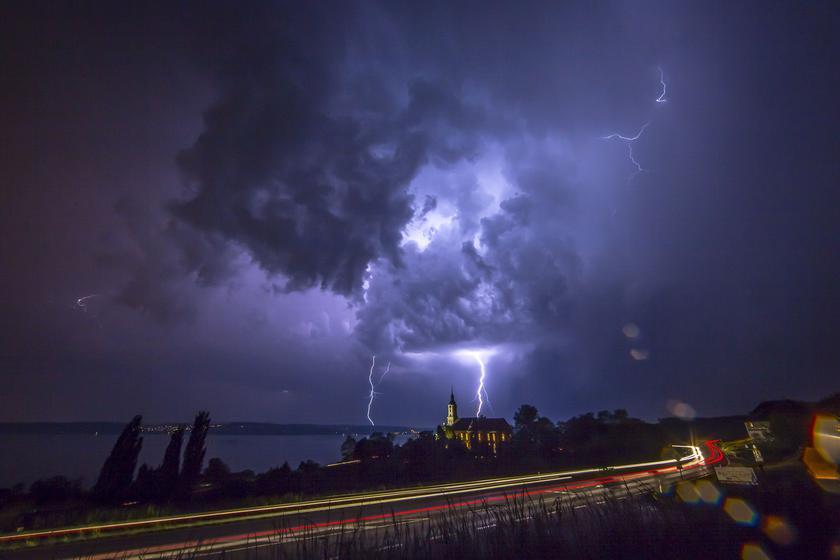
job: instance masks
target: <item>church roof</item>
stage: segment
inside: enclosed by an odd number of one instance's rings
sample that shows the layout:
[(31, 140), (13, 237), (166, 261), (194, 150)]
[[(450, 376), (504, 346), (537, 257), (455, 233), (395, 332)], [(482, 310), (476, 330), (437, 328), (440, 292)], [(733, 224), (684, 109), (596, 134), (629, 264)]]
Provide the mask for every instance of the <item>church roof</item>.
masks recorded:
[(468, 417), (459, 419), (450, 427), (455, 431), (497, 431), (495, 432), (511, 431), (511, 427), (505, 418), (489, 418), (483, 417)]

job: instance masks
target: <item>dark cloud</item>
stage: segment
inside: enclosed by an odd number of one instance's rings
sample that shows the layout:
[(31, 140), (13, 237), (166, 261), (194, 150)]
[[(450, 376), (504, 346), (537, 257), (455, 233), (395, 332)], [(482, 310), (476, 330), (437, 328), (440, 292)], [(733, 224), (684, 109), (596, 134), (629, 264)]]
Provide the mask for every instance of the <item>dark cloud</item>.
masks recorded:
[[(494, 347), (490, 391), (500, 414), (531, 400), (552, 417), (616, 406), (647, 417), (664, 414), (667, 399), (685, 401), (701, 414), (743, 412), (763, 397), (815, 397), (836, 388), (838, 246), (836, 11), (829, 3), (804, 7), (745, 3), (726, 7), (639, 3), (269, 3), (153, 4), (86, 8), (59, 2), (22, 7), (0, 21), (0, 65), (10, 84), (0, 92), (0, 185), (2, 372), (13, 388), (0, 407), (18, 416), (28, 408), (83, 418), (111, 393), (118, 394), (109, 411), (146, 406), (162, 414), (192, 405), (273, 420), (339, 421), (360, 416), (369, 352), (393, 358), (395, 367), (382, 409), (392, 423), (437, 421), (435, 394), (472, 382), (470, 365), (451, 359), (453, 348)], [(635, 175), (624, 144), (601, 139), (610, 132), (633, 132), (650, 123), (633, 149), (646, 171)], [(95, 319), (72, 306), (78, 297), (99, 292)], [(658, 105), (660, 66), (668, 82), (668, 103)], [(162, 406), (154, 389), (171, 381), (175, 391)], [(631, 322), (640, 330), (632, 341), (622, 331)], [(294, 393), (291, 402), (280, 403), (281, 387)]]
[[(300, 290), (315, 286), (348, 295), (359, 292), (367, 265), (380, 258), (400, 267), (402, 230), (414, 214), (414, 201), (406, 187), (422, 165), (432, 161), (447, 166), (473, 153), (475, 137), (484, 119), (482, 110), (469, 106), (454, 85), (421, 79), (394, 86), (387, 82), (387, 68), (357, 76), (350, 64), (343, 64), (336, 52), (344, 42), (356, 39), (334, 24), (336, 15), (331, 11), (287, 22), (284, 14), (269, 13), (266, 18), (223, 39), (230, 40), (231, 60), (217, 76), (221, 97), (205, 114), (205, 128), (194, 145), (180, 154), (179, 163), (197, 195), (175, 206), (175, 215), (212, 237), (221, 238), (243, 247), (266, 272), (285, 276), (288, 290)], [(431, 211), (435, 199), (425, 199), (420, 213)], [(365, 93), (374, 91), (377, 104), (368, 104)], [(352, 28), (354, 13), (345, 17)]]

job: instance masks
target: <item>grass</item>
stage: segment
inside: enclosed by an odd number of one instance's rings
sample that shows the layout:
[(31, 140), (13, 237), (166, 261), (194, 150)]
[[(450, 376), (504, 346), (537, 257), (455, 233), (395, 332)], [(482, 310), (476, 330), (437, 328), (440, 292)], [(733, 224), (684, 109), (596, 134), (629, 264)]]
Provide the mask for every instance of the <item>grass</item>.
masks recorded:
[[(445, 510), (442, 514), (409, 523), (395, 515), (383, 521), (337, 527), (327, 535), (315, 528), (281, 537), (283, 526), (277, 526), (278, 534), (268, 542), (246, 544), (240, 552), (247, 558), (298, 559), (396, 560), (545, 559), (645, 559), (774, 558), (840, 558), (840, 503), (832, 497), (819, 493), (808, 480), (788, 472), (784, 479), (766, 480), (764, 488), (720, 488), (721, 500), (687, 503), (680, 498), (681, 492), (649, 493), (627, 497), (620, 492), (610, 495), (560, 495), (557, 499), (533, 501), (515, 497), (500, 505), (481, 504), (471, 510)], [(725, 498), (740, 498), (755, 507), (756, 523), (739, 524), (724, 510)], [(768, 519), (783, 519), (791, 527), (794, 538), (783, 540), (766, 528)], [(182, 558), (199, 557), (199, 550)], [(231, 557), (219, 552), (218, 558)], [(207, 558), (205, 549), (200, 557)]]
[(500, 506), (481, 504), (466, 514), (449, 510), (429, 520), (407, 525), (394, 516), (383, 527), (364, 525), (339, 527), (327, 540), (314, 529), (295, 536), (295, 541), (279, 538), (267, 546), (251, 545), (249, 558), (410, 560), (430, 558), (467, 560), (472, 559), (531, 559), (569, 558), (650, 559), (733, 558), (739, 555), (742, 530), (717, 511), (690, 508), (674, 500), (649, 495), (623, 499), (590, 496), (534, 501), (513, 497)]

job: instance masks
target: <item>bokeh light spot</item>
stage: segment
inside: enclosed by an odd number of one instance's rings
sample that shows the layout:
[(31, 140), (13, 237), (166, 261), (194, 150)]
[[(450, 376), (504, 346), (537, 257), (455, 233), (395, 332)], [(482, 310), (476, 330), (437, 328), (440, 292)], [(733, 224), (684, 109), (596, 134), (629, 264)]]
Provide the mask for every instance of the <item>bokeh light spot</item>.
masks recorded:
[(758, 515), (752, 507), (747, 502), (740, 498), (727, 498), (724, 503), (724, 509), (729, 516), (737, 523), (741, 525), (751, 526), (755, 526), (758, 519)]
[(741, 556), (743, 560), (771, 560), (769, 554), (757, 543), (746, 543), (743, 547)]
[(767, 536), (776, 544), (784, 546), (788, 546), (792, 544), (796, 541), (797, 535), (796, 529), (782, 517), (770, 515), (763, 520), (762, 529)]
[(695, 409), (687, 403), (677, 400), (669, 400), (666, 404), (667, 410), (676, 417), (687, 420), (693, 420), (696, 415)]
[(694, 504), (698, 503), (701, 499), (701, 496), (694, 484), (691, 482), (685, 481), (679, 483), (676, 490), (677, 494), (682, 501), (687, 503)]
[(622, 328), (623, 333), (626, 337), (630, 339), (634, 339), (638, 337), (640, 333), (640, 329), (636, 324), (632, 323), (628, 323)]
[(702, 501), (709, 504), (719, 504), (722, 497), (722, 493), (712, 481), (704, 479), (699, 481), (696, 485), (696, 488)]

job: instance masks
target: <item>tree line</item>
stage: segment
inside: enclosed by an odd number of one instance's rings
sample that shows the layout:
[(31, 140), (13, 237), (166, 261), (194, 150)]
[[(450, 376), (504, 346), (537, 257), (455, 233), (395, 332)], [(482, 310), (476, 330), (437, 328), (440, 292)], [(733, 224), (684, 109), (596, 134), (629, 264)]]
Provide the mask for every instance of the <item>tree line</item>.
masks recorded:
[(135, 480), (134, 475), (143, 441), (142, 432), (142, 416), (137, 415), (126, 425), (104, 463), (96, 483), (92, 488), (91, 497), (98, 502), (113, 503), (133, 499), (152, 501), (176, 498), (189, 498), (200, 477), (206, 451), (206, 438), (210, 424), (209, 412), (201, 411), (195, 417), (182, 460), (182, 446), (184, 438), (184, 428), (178, 428), (172, 432), (160, 467), (153, 468), (145, 464), (141, 466)]
[(210, 414), (204, 411), (197, 414), (191, 428), (173, 430), (159, 466), (137, 465), (143, 442), (141, 416), (135, 416), (123, 429), (102, 467), (96, 483), (88, 493), (77, 483), (60, 476), (31, 484), (29, 496), (39, 503), (127, 504), (214, 504), (270, 501), (279, 499), (292, 500), (307, 496), (399, 486), (472, 479), (488, 476), (534, 472), (567, 467), (601, 467), (620, 462), (634, 462), (668, 455), (671, 444), (685, 438), (666, 423), (651, 424), (631, 417), (622, 409), (584, 414), (556, 423), (541, 415), (535, 407), (524, 404), (514, 414), (513, 435), (509, 443), (499, 445), (496, 454), (481, 448), (466, 449), (460, 440), (448, 437), (444, 427), (422, 433), (399, 445), (391, 434), (374, 433), (358, 439), (348, 436), (338, 451), (343, 461), (337, 465), (322, 466), (312, 461), (303, 461), (294, 469), (286, 462), (260, 474), (249, 470), (234, 473), (220, 458), (211, 458), (205, 469), (206, 439), (210, 425)]

